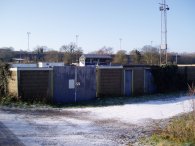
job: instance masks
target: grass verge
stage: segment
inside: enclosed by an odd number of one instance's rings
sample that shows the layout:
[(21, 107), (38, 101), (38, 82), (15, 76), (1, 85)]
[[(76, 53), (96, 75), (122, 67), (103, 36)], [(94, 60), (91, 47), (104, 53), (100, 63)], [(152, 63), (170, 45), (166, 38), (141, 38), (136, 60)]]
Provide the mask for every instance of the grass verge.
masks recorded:
[(115, 97), (97, 98), (96, 99), (89, 101), (80, 101), (76, 103), (68, 103), (60, 105), (57, 104), (47, 103), (43, 101), (33, 100), (35, 101), (23, 101), (20, 99), (13, 97), (15, 96), (8, 95), (4, 97), (0, 98), (0, 104), (1, 106), (18, 107), (35, 107), (40, 106), (58, 108), (72, 108), (79, 107), (77, 108), (94, 107), (101, 107), (106, 106), (121, 105), (135, 103), (139, 103), (143, 102), (159, 100), (173, 100), (182, 96), (184, 96), (187, 94), (183, 92), (176, 93), (162, 94), (147, 95), (143, 96), (124, 97)]
[(187, 113), (180, 116), (175, 117), (164, 127), (166, 128), (157, 128), (154, 132), (154, 133), (151, 137), (143, 139), (140, 141), (142, 145), (161, 146), (195, 146), (195, 96), (194, 98), (195, 92), (195, 86), (193, 85), (190, 87), (189, 85), (189, 91), (188, 95), (189, 95), (192, 97), (191, 102), (192, 113)]

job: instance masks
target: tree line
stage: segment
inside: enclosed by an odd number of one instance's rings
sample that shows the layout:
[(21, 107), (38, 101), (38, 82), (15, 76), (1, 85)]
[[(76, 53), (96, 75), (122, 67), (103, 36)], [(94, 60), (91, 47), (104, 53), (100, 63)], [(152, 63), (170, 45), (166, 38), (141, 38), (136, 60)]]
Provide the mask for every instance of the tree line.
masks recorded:
[[(75, 43), (69, 43), (71, 44), (61, 46), (58, 51), (50, 49), (45, 46), (37, 46), (34, 50), (30, 52), (24, 51), (14, 51), (13, 47), (8, 47), (0, 48), (0, 62), (13, 62), (15, 57), (16, 58), (20, 58), (24, 59), (23, 63), (35, 63), (40, 61), (51, 62), (63, 62), (66, 64), (78, 63), (80, 57), (83, 53), (83, 51), (81, 47), (77, 47)], [(124, 65), (131, 64), (141, 64), (156, 65), (160, 64), (160, 56), (159, 49), (156, 47), (148, 45), (144, 45), (141, 49), (134, 49), (128, 52), (129, 51), (123, 50), (118, 50), (114, 55), (113, 50), (113, 48), (104, 46), (98, 50), (88, 53), (91, 54), (104, 54), (111, 55), (112, 57), (112, 63), (115, 64), (120, 64)], [(168, 52), (168, 64), (195, 64), (195, 53), (180, 53), (180, 54), (172, 52)]]

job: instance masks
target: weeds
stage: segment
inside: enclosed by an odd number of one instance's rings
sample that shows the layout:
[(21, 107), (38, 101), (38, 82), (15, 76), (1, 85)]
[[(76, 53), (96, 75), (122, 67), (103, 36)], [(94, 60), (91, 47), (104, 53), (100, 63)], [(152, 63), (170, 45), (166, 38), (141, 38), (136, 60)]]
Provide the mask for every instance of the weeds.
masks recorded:
[(7, 95), (8, 91), (8, 79), (10, 78), (11, 74), (11, 72), (9, 70), (9, 65), (8, 64), (0, 63), (0, 98), (3, 96)]
[(188, 90), (189, 88), (188, 95), (190, 95), (192, 98), (191, 102), (192, 108), (192, 112), (184, 115), (173, 118), (169, 124), (164, 128), (160, 130), (155, 131), (152, 137), (151, 137), (146, 141), (150, 141), (150, 143), (157, 143), (154, 145), (163, 146), (194, 146), (195, 144), (195, 101), (194, 97), (195, 93), (195, 86), (192, 84), (190, 87), (188, 84)]

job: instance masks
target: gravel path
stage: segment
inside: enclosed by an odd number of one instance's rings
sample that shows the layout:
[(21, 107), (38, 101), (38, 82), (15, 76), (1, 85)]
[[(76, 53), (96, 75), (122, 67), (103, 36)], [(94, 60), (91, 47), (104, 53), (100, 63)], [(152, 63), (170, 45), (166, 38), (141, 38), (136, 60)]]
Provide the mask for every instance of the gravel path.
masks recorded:
[[(188, 97), (183, 97), (178, 99), (166, 101), (153, 101), (141, 103), (135, 103), (118, 106), (101, 107), (81, 108), (33, 108), (16, 108), (0, 107), (0, 121), (4, 127), (8, 128), (10, 132), (6, 135), (13, 135), (21, 142), (28, 146), (54, 146), (97, 145), (128, 145), (133, 144), (140, 138), (150, 135), (156, 128), (164, 126), (169, 120), (167, 119), (182, 113), (191, 111), (191, 99)], [(0, 129), (6, 129), (1, 126)]]
[(66, 146), (75, 145), (127, 145), (130, 143), (134, 143), (139, 138), (146, 135), (150, 134), (154, 127), (150, 126), (149, 122), (144, 125), (140, 125), (125, 123), (115, 119), (106, 119), (100, 120), (93, 117), (92, 119), (88, 113), (84, 112), (70, 112), (69, 110), (49, 109), (33, 110), (35, 109), (10, 109), (0, 109), (0, 121), (14, 133), (15, 137), (18, 137), (18, 142), (22, 142), (26, 145), (31, 146), (42, 145), (53, 146), (68, 145)]
[(1, 121), (0, 123), (0, 146), (24, 146), (24, 144), (17, 138), (15, 134), (13, 134)]

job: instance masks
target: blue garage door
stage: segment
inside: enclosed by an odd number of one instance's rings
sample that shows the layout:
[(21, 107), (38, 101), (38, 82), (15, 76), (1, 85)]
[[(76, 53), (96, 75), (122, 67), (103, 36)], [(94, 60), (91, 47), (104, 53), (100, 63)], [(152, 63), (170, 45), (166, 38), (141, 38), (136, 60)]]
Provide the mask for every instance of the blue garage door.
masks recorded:
[(60, 104), (66, 103), (75, 102), (86, 100), (94, 99), (96, 96), (96, 74), (95, 67), (80, 67), (70, 66), (66, 66), (64, 67), (54, 67), (53, 70), (53, 99), (55, 103)]
[(145, 93), (154, 93), (156, 91), (156, 87), (154, 83), (153, 77), (150, 69), (145, 69), (145, 74), (144, 89)]
[(131, 96), (132, 94), (132, 70), (125, 70), (124, 73), (124, 95), (127, 96)]

